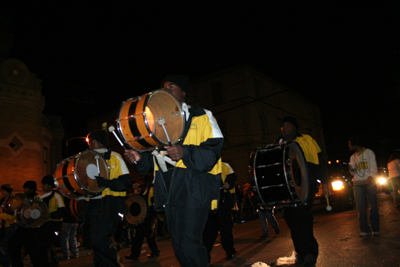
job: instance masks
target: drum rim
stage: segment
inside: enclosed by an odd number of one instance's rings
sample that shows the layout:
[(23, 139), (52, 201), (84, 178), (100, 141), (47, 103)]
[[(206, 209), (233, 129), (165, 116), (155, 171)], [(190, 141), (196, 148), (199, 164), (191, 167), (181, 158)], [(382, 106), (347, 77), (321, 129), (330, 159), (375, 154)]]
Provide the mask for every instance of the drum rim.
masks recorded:
[(142, 152), (148, 151), (158, 146), (150, 146), (145, 146), (141, 144), (136, 141), (131, 141), (137, 143), (145, 149), (140, 149), (130, 144), (126, 139), (120, 122), (121, 120), (121, 113), (124, 106), (129, 102), (139, 101), (144, 98), (143, 108), (141, 111), (144, 115), (144, 124), (147, 131), (152, 139), (159, 145), (168, 145), (168, 143), (163, 142), (156, 137), (150, 129), (147, 118), (146, 119), (145, 109), (147, 106), (148, 102), (152, 96), (156, 94), (161, 92), (166, 93), (172, 97), (177, 103), (180, 110), (180, 115), (182, 118), (182, 130), (179, 136), (176, 141), (170, 143), (175, 144), (179, 142), (182, 138), (184, 134), (185, 130), (186, 122), (182, 105), (176, 97), (176, 96), (167, 90), (163, 89), (157, 89), (137, 97), (133, 97), (123, 101), (120, 107), (117, 117), (116, 121), (117, 125), (117, 129), (120, 134), (122, 138), (123, 143), (127, 145), (131, 148), (137, 151)]
[[(39, 198), (34, 198), (36, 199), (30, 199), (28, 200), (26, 199), (20, 203), (15, 211), (14, 215), (17, 223), (23, 227), (28, 228), (38, 228), (40, 227), (50, 219), (50, 213), (47, 205)], [(43, 213), (44, 217), (40, 223), (39, 225), (33, 226), (30, 225), (25, 222), (22, 218), (22, 215), (21, 217), (21, 221), (19, 221), (21, 213), (20, 209), (23, 206), (33, 202), (35, 203), (39, 203), (45, 208)]]
[[(74, 170), (76, 166), (75, 165), (78, 161), (81, 156), (82, 158), (83, 154), (84, 154), (92, 152), (98, 155), (104, 162), (106, 168), (107, 176), (108, 177), (102, 177), (108, 180), (109, 180), (110, 176), (110, 169), (107, 163), (105, 158), (99, 153), (93, 150), (88, 149), (81, 152), (76, 155), (74, 163)], [(99, 190), (97, 191), (91, 191), (87, 189), (83, 186), (81, 182), (78, 178), (76, 172), (74, 172), (74, 177), (81, 189), (88, 193), (95, 194), (101, 193), (104, 189), (104, 187), (99, 187)]]
[[(286, 171), (287, 165), (286, 167), (285, 160), (290, 157), (286, 157), (287, 150), (288, 146), (291, 150), (292, 146), (299, 148), (297, 150), (301, 153), (303, 160), (304, 158), (304, 163), (305, 171), (308, 172), (303, 150), (301, 148), (300, 144), (294, 140), (290, 141), (284, 141), (280, 143), (276, 144), (268, 145), (264, 147), (260, 147), (255, 150), (252, 165), (252, 174), (254, 178), (255, 187), (259, 197), (261, 199), (262, 205), (269, 206), (264, 200), (259, 188), (257, 176), (256, 171), (256, 161), (259, 151), (266, 149), (270, 149), (274, 148), (278, 146), (283, 146), (282, 157), (283, 167), (284, 171), (283, 171), (285, 179), (287, 189), (289, 193), (290, 197), (293, 202), (288, 204), (277, 201), (273, 204), (279, 206), (285, 206), (303, 204), (307, 202), (309, 191), (306, 195), (308, 196), (304, 202), (303, 201), (298, 194), (295, 187), (291, 188), (289, 184), (288, 172)], [(294, 198), (296, 195), (297, 199)], [(292, 180), (292, 178), (289, 179)], [(290, 149), (289, 152), (290, 154)]]
[[(125, 219), (129, 222), (128, 223), (134, 226), (142, 224), (146, 219), (149, 215), (149, 207), (148, 207), (146, 199), (142, 196), (144, 195), (136, 194), (132, 194), (126, 199), (125, 204), (126, 204), (125, 217), (126, 218), (128, 214), (133, 217), (136, 217), (132, 215), (131, 215), (129, 210), (130, 208), (130, 206), (128, 206), (128, 200), (134, 197), (135, 198), (141, 199), (141, 200), (146, 208), (146, 212), (142, 220), (139, 222), (135, 224), (130, 223), (128, 219)], [(132, 202), (131, 204), (133, 204)]]

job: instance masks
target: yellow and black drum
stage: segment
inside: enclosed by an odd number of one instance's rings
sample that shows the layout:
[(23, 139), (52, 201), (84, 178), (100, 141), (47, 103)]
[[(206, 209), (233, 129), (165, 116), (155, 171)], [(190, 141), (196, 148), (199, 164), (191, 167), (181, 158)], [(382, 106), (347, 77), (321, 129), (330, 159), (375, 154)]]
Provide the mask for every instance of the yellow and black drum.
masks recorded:
[(100, 176), (108, 180), (110, 174), (108, 165), (105, 159), (98, 153), (92, 150), (86, 150), (76, 155), (63, 160), (57, 166), (55, 173), (55, 185), (64, 196), (72, 199), (87, 198), (101, 193), (104, 188), (98, 186), (95, 176)]
[(17, 193), (17, 194), (8, 195), (8, 196), (4, 198), (4, 200), (1, 205), (2, 211), (10, 215), (14, 215), (15, 210), (16, 210), (20, 203), (24, 201), (25, 195), (21, 193)]
[(183, 133), (185, 123), (184, 114), (181, 105), (174, 95), (165, 90), (157, 90), (138, 97), (126, 100), (122, 103), (117, 120), (117, 129), (120, 134), (126, 143), (132, 148), (139, 151), (146, 151), (153, 147), (163, 145), (174, 144), (179, 141)]

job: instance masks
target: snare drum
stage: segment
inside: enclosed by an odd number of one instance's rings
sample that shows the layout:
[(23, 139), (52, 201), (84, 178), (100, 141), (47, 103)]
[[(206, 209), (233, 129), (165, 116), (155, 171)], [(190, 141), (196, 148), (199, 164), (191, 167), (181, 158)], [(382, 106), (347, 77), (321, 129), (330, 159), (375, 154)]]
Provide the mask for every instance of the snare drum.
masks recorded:
[(157, 90), (123, 102), (117, 120), (117, 129), (120, 134), (128, 145), (132, 148), (139, 151), (145, 151), (157, 146), (177, 143), (182, 136), (185, 124), (184, 114), (181, 105), (174, 95), (165, 90)]
[(10, 215), (14, 215), (15, 210), (16, 210), (20, 203), (24, 200), (25, 196), (25, 195), (21, 193), (16, 193), (18, 194), (13, 194), (6, 197), (5, 198), (1, 205), (3, 212), (4, 212)]
[(264, 147), (256, 149), (251, 155), (250, 160), (250, 170), (256, 190), (256, 196), (262, 205), (269, 206), (294, 206), (304, 204), (312, 197), (312, 191), (310, 185), (305, 158), (302, 150), (298, 142), (292, 141)]
[(102, 192), (104, 188), (98, 186), (95, 176), (100, 176), (106, 179), (109, 179), (109, 169), (106, 160), (98, 153), (92, 150), (86, 150), (72, 157), (65, 159), (58, 164), (55, 173), (55, 185), (64, 196), (73, 199), (91, 197)]
[(88, 202), (87, 200), (81, 199), (82, 200), (71, 199), (69, 203), (69, 207), (72, 215), (79, 221), (83, 221), (86, 209)]
[(137, 225), (142, 223), (148, 215), (148, 208), (146, 202), (146, 200), (140, 195), (136, 194), (131, 196), (126, 200), (125, 205), (125, 217), (128, 222), (133, 225)]
[(41, 227), (44, 223), (50, 219), (50, 215), (47, 205), (39, 199), (33, 199), (35, 200), (24, 201), (20, 203), (15, 212), (16, 222), (20, 225), (24, 227), (31, 228), (36, 228)]

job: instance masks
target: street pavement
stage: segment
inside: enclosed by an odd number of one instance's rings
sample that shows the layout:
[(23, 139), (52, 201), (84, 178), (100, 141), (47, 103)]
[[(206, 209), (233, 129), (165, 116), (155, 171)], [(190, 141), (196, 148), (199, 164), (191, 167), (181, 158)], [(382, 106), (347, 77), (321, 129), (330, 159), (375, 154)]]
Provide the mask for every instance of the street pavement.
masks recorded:
[[(393, 204), (392, 195), (378, 195), (378, 201), (380, 216), (380, 236), (359, 238), (360, 233), (356, 209), (343, 211), (335, 207), (329, 213), (323, 205), (314, 207), (314, 232), (319, 245), (319, 256), (316, 266), (321, 267), (344, 266), (348, 267), (357, 266), (373, 266), (386, 267), (400, 266), (400, 212), (395, 209)], [(277, 236), (269, 225), (270, 238), (260, 239), (261, 233), (261, 225), (258, 219), (234, 225), (235, 247), (238, 252), (233, 260), (225, 261), (225, 254), (218, 239), (211, 253), (211, 262), (210, 267), (233, 266), (246, 266), (257, 265), (261, 267), (263, 263), (270, 265), (277, 262), (278, 258), (292, 256), (293, 248), (289, 230), (282, 217), (282, 212), (275, 212), (280, 228), (280, 232)], [(143, 245), (139, 261), (126, 261), (125, 256), (130, 254), (130, 248), (123, 248), (118, 252), (125, 267), (135, 266), (158, 267), (171, 266), (180, 267), (174, 255), (170, 238), (158, 238), (158, 243), (161, 253), (160, 257), (153, 259), (149, 259), (145, 256), (150, 253), (147, 243)], [(88, 267), (93, 265), (91, 251), (81, 249), (81, 258), (59, 262), (61, 266)], [(26, 259), (25, 266), (31, 266), (30, 262)], [(298, 266), (293, 264), (280, 265), (283, 266)]]

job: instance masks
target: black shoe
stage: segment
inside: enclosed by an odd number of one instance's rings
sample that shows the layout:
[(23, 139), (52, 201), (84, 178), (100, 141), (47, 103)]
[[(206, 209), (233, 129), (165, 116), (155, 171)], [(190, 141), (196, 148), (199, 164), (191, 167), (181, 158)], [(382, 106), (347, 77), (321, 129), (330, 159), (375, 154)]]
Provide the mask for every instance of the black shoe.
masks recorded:
[(317, 260), (316, 256), (315, 256), (312, 254), (308, 254), (304, 257), (304, 261), (303, 266), (315, 266)]
[(275, 228), (275, 233), (278, 234), (280, 233), (280, 229), (278, 227), (276, 230)]
[(228, 261), (233, 259), (234, 257), (235, 259), (235, 254), (231, 255), (226, 255), (225, 260), (227, 260)]
[(131, 260), (138, 260), (138, 257), (136, 257), (132, 255), (129, 255), (125, 256), (126, 259)]
[(270, 236), (268, 235), (262, 235), (261, 234), (260, 239), (268, 238)]
[(155, 253), (151, 252), (153, 253), (147, 255), (148, 258), (152, 258), (159, 257), (160, 256), (160, 252), (153, 252)]

